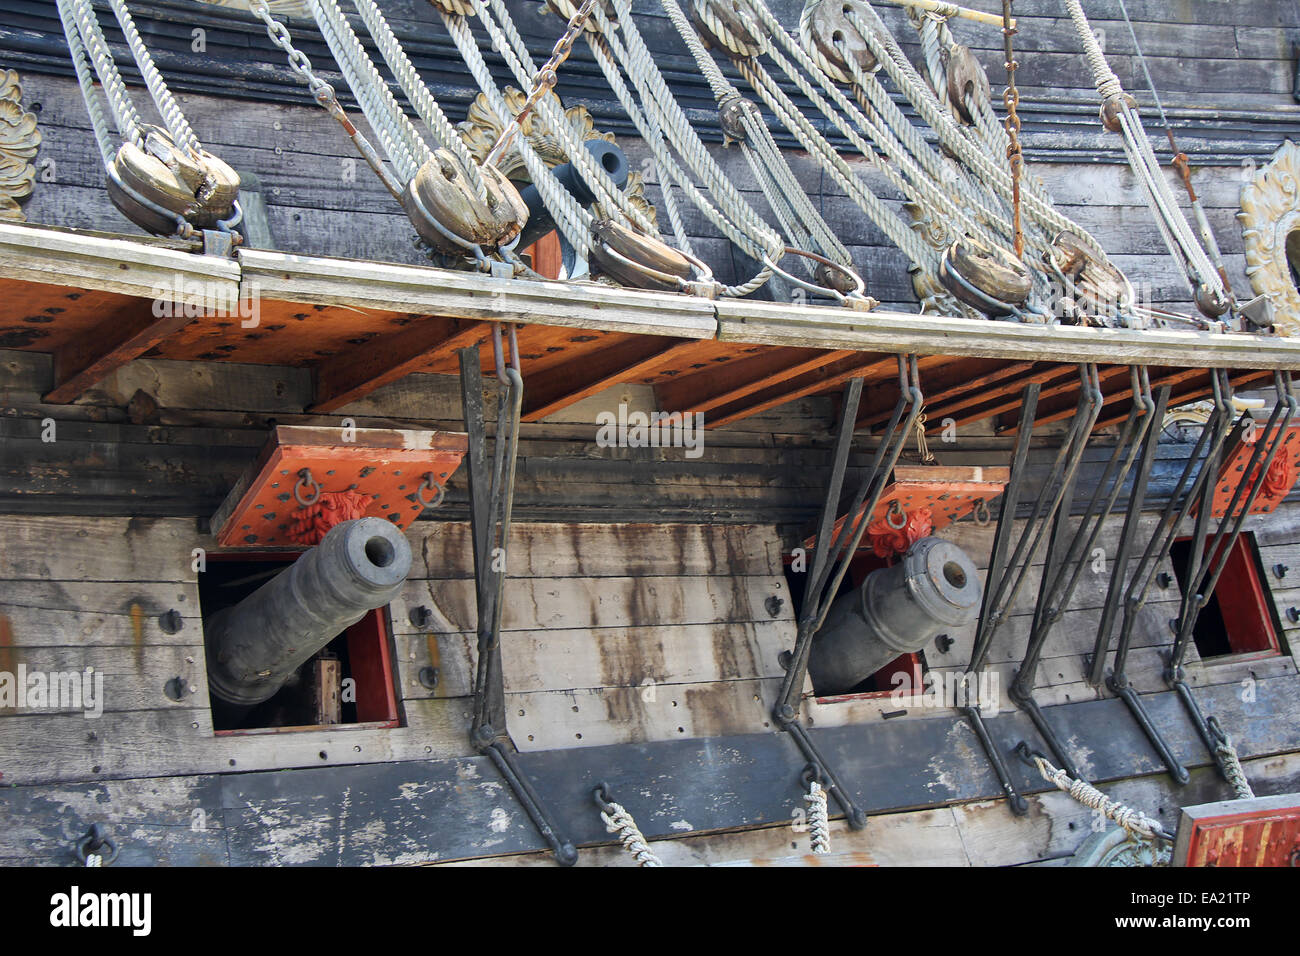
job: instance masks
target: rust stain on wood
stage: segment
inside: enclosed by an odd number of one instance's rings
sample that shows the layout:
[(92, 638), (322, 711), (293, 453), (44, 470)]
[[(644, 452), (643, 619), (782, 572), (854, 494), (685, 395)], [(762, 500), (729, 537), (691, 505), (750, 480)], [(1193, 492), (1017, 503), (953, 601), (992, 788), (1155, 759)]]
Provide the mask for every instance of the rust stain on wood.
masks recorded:
[(132, 628), (132, 640), (135, 665), (138, 671), (143, 669), (144, 657), (144, 608), (137, 602), (131, 602), (129, 612)]

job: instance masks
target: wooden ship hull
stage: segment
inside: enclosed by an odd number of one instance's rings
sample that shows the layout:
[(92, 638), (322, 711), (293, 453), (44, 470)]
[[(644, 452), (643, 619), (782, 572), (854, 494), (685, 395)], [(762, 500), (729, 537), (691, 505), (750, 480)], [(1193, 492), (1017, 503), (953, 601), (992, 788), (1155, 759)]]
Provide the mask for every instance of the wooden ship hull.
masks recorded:
[[(43, 1), (5, 0), (0, 49), (16, 117), (0, 147), (31, 166), (0, 215), (0, 854), (6, 864), (73, 866), (95, 851), (115, 865), (636, 864), (601, 815), (601, 799), (620, 803), (664, 865), (1047, 865), (1158, 862), (1041, 773), (1036, 754), (1155, 821), (1180, 863), (1283, 864), (1300, 850), (1300, 673), (1298, 438), (1291, 449), (1290, 373), (1300, 367), (1296, 288), (1269, 288), (1277, 257), (1259, 233), (1300, 210), (1268, 207), (1268, 175), (1283, 176), (1297, 128), (1289, 3), (1127, 2), (1135, 33), (1156, 77), (1238, 300), (1268, 294), (1276, 333), (1021, 323), (919, 312), (906, 256), (778, 129), (784, 156), (881, 304), (868, 311), (777, 293), (762, 301), (460, 271), (429, 264), (405, 213), (288, 70), (249, 11), (141, 0), (132, 11), (188, 117), (243, 178), (244, 244), (222, 255), (192, 238), (146, 236), (111, 205), (57, 10)], [(368, 513), (393, 521), (410, 546), (411, 568), (396, 597), (339, 636), (299, 674), (307, 709), (249, 720), (222, 716), (210, 691), (212, 618), (300, 553), (286, 490), (305, 460), (326, 492), (383, 491)], [(1117, 138), (1097, 124), (1096, 92), (1059, 3), (1019, 0), (1023, 137), (1029, 164), (1062, 209), (1095, 233), (1147, 302), (1195, 313)], [(844, 595), (930, 533), (968, 554), (994, 608), (939, 632), (873, 683), (819, 690), (793, 655), (812, 640), (807, 582), (841, 561)], [(473, 119), (474, 93), (426, 4), (380, 3), (448, 114)], [(653, 172), (654, 158), (580, 46), (560, 73), (559, 94), (614, 137), (634, 170)], [(723, 145), (709, 88), (676, 46), (660, 63), (719, 165), (752, 203), (764, 198), (742, 155)], [(1233, 548), (1199, 627), (1182, 591), (1226, 510)], [(1089, 4), (1114, 69), (1142, 102), (1141, 62), (1116, 3)], [(1230, 800), (1235, 791), (1205, 717), (1227, 733), (1262, 822), (1181, 810)], [(691, 244), (724, 283), (746, 278), (734, 249), (690, 209)], [(540, 63), (564, 22), (509, 4)], [(809, 779), (829, 792), (829, 853), (812, 852)], [(487, 472), (501, 448), (514, 476), (501, 542), (490, 525), (501, 494)], [(657, 443), (626, 430), (651, 412), (678, 412), (686, 427)], [(290, 19), (296, 41), (345, 92), (311, 20)], [(988, 28), (965, 37), (998, 84), (1003, 36)], [(513, 361), (525, 383), (513, 429), (496, 382)], [(635, 4), (645, 35), (677, 37), (655, 3)], [(897, 209), (905, 198), (859, 156), (853, 168)], [(1126, 584), (1144, 574), (1149, 586), (1129, 621)], [(1121, 688), (1110, 682), (1120, 626), (1126, 627)], [(910, 28), (903, 9), (878, 5), (900, 37)], [(1264, 398), (1239, 422), (1229, 395)], [(771, 3), (782, 22), (798, 23), (801, 4)], [(1205, 430), (1188, 405), (1219, 402)], [(662, 205), (660, 179), (648, 175), (641, 196)], [(431, 506), (409, 476), (435, 475)], [(920, 534), (892, 521), (927, 509)], [(959, 695), (972, 671), (979, 700)], [(1181, 670), (1169, 670), (1179, 628)]]

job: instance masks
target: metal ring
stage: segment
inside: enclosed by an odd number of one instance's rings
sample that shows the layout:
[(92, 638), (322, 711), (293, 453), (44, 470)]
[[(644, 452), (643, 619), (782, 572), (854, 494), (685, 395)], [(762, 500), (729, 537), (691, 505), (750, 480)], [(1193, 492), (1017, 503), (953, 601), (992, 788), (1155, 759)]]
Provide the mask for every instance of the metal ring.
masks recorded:
[(820, 765), (814, 762), (809, 762), (802, 770), (800, 776), (801, 782), (805, 788), (815, 781), (819, 783), (825, 783), (825, 775)]
[[(416, 491), (416, 498), (419, 504), (425, 509), (431, 509), (441, 504), (445, 495), (445, 488), (436, 482), (432, 472), (424, 474), (424, 480)], [(425, 498), (424, 493), (426, 488), (436, 489), (436, 496), (431, 500)]]
[(983, 497), (975, 500), (972, 510), (972, 519), (977, 526), (984, 527), (988, 526), (991, 522), (991, 517), (986, 500)]
[[(298, 474), (298, 480), (293, 487), (293, 495), (299, 506), (305, 508), (315, 504), (319, 501), (323, 491), (322, 486), (313, 479), (309, 468), (302, 468)], [(300, 489), (304, 487), (315, 487), (315, 493), (310, 500), (304, 499)]]
[(87, 858), (92, 853), (97, 853), (102, 847), (108, 847), (111, 852), (105, 856), (101, 854), (101, 865), (111, 865), (117, 858), (120, 851), (117, 843), (105, 834), (101, 824), (97, 823), (91, 826), (90, 830), (76, 845), (75, 854), (77, 859), (83, 866), (87, 864)]
[(592, 791), (593, 800), (603, 813), (607, 813), (611, 812), (611, 806), (612, 802), (609, 791), (608, 784), (601, 780)]
[(676, 285), (681, 292), (691, 293), (691, 286), (705, 286), (714, 282), (712, 270), (704, 262), (693, 255), (680, 249), (673, 250), (687, 260), (700, 276), (696, 279), (688, 280), (677, 275), (660, 271), (631, 259), (613, 248), (609, 242), (597, 239), (603, 254), (611, 257), (631, 269), (658, 281)]
[(766, 255), (761, 259), (761, 263), (786, 280), (808, 291), (843, 302), (856, 298), (865, 299), (865, 282), (855, 271), (817, 253), (785, 245), (783, 255), (793, 255), (810, 259), (842, 273), (850, 278), (854, 284), (854, 289), (847, 293), (842, 293), (833, 288), (820, 286), (801, 279), (781, 268)]
[[(885, 515), (886, 524), (891, 528), (895, 530), (901, 530), (907, 526), (907, 516), (901, 505), (901, 502), (896, 498), (890, 501), (890, 505)], [(901, 523), (895, 524), (892, 517), (896, 515), (899, 517)]]

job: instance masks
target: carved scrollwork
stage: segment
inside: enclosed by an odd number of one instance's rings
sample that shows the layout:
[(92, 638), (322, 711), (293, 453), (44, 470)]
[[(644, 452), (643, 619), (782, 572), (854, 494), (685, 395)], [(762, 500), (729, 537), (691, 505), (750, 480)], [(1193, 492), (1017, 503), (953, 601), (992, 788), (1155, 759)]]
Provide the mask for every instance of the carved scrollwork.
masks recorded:
[[(480, 93), (469, 106), (466, 119), (457, 128), (476, 161), (482, 162), (504, 129), (484, 94)], [(555, 132), (546, 125), (538, 112), (534, 111), (524, 118), (520, 128), (522, 135), (549, 168), (569, 162), (569, 156)], [(580, 105), (563, 110), (563, 115), (580, 142), (597, 139), (612, 143), (616, 141), (613, 134), (598, 131), (588, 110)], [(509, 180), (530, 183), (531, 179), (517, 145), (511, 145), (501, 159), (497, 166)], [(656, 209), (644, 196), (643, 176), (635, 170), (629, 173), (625, 193), (633, 205), (647, 215), (651, 222), (656, 221)], [(526, 93), (508, 86), (503, 92), (507, 107), (516, 116), (526, 100)], [(608, 218), (609, 212), (597, 205), (593, 211), (597, 218)]]
[(1240, 199), (1242, 211), (1237, 215), (1242, 227), (1246, 261), (1246, 273), (1255, 292), (1267, 296), (1272, 307), (1274, 325), (1279, 335), (1300, 336), (1300, 291), (1295, 284), (1292, 262), (1300, 267), (1300, 148), (1288, 139), (1277, 151), (1268, 165), (1259, 170), (1242, 188)]
[(31, 195), (34, 187), (36, 170), (31, 160), (35, 158), (42, 141), (35, 114), (24, 110), (21, 102), (22, 92), (17, 70), (0, 70), (0, 219), (22, 221), (26, 218), (18, 201)]

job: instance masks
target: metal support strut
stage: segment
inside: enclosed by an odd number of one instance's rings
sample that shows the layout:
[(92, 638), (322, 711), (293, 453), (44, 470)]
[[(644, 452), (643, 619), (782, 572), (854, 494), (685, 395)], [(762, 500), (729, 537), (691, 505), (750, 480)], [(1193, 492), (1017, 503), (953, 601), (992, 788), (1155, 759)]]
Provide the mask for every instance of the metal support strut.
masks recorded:
[(471, 739), (477, 750), (490, 757), (560, 864), (573, 865), (578, 853), (572, 842), (563, 835), (518, 764), (515, 746), (507, 730), (501, 661), (500, 638), (523, 387), (515, 328), (509, 328), (509, 365), (503, 357), (503, 330), (498, 322), (493, 329), (494, 356), (499, 389), (497, 426), (493, 441), (493, 457), (489, 473), (479, 347), (475, 345), (458, 351), (466, 431), (468, 435), (467, 463), (477, 606), (477, 642), (478, 654)]
[(818, 769), (827, 789), (843, 811), (851, 827), (861, 829), (867, 824), (864, 812), (855, 805), (800, 722), (798, 711), (814, 635), (823, 623), (923, 405), (916, 356), (898, 356), (900, 397), (840, 529), (832, 537), (863, 386), (862, 378), (852, 378), (846, 386), (834, 448), (832, 470), (817, 529), (811, 566), (797, 625), (797, 638), (773, 712), (773, 719), (781, 729), (789, 733), (808, 762)]
[[(1274, 381), (1278, 400), (1212, 540), (1207, 542), (1219, 465), (1233, 421), (1232, 389), (1225, 369), (1211, 370), (1214, 409), (1197, 440), (1123, 595), (1124, 615), (1116, 648), (1113, 669), (1105, 683), (1128, 707), (1172, 776), (1182, 785), (1190, 777), (1155, 724), (1127, 676), (1126, 666), (1136, 620), (1185, 520), (1196, 510), (1189, 571), (1181, 583), (1180, 617), (1170, 622), (1176, 636), (1167, 661), (1166, 680), (1179, 697), (1221, 773), (1229, 779), (1219, 757), (1215, 732), (1199, 709), (1181, 670), (1196, 620), (1209, 599), (1247, 516), (1255, 501), (1296, 409), (1289, 372), (1275, 372)], [(1091, 683), (1100, 683), (1120, 592), (1123, 586), (1158, 434), (1149, 434), (1135, 483), (1097, 637), (1089, 675)], [(1156, 415), (1162, 416), (1169, 390), (1162, 389)]]

